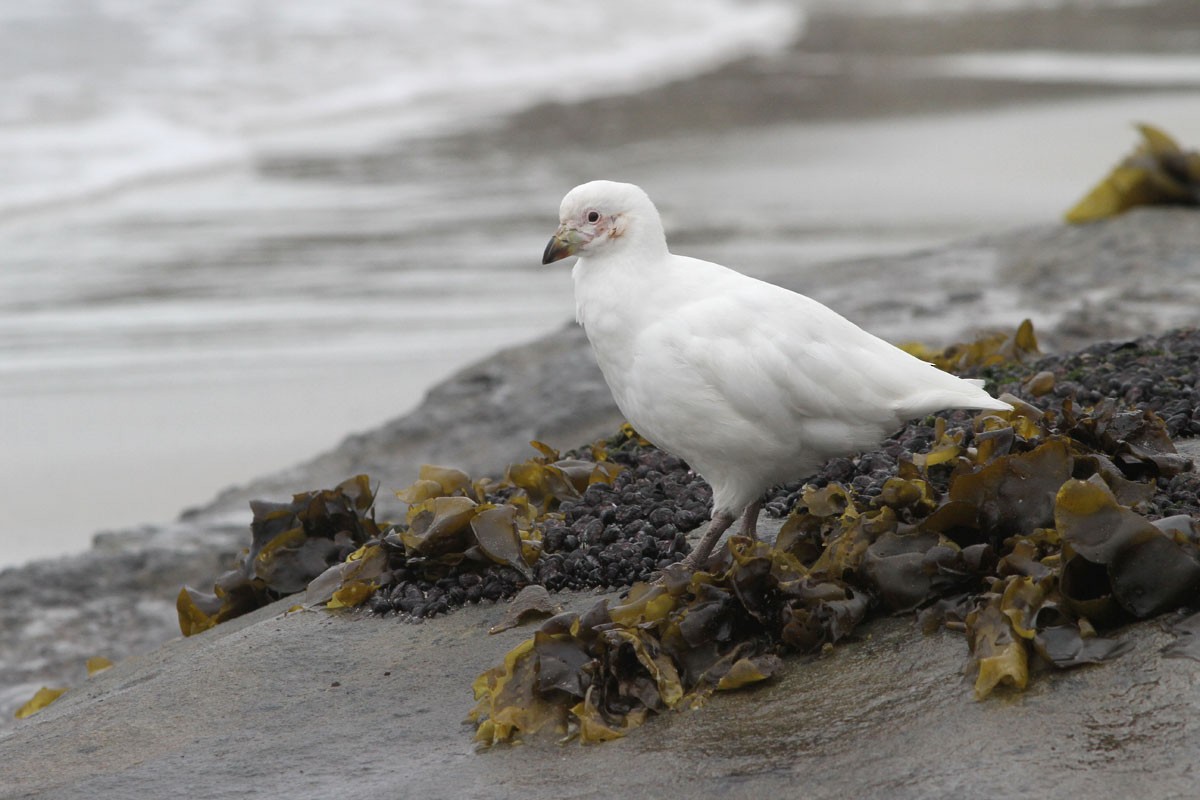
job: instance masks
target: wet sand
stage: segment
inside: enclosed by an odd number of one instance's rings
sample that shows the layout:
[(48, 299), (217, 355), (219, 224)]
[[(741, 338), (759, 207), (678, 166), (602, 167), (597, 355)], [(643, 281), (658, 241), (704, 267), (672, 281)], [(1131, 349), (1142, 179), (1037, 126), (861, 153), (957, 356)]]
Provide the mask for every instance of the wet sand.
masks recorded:
[[(193, 385), (96, 381), (83, 396), (55, 388), (0, 400), (6, 457), (0, 467), (2, 485), (24, 487), (5, 524), (3, 563), (83, 547), (94, 529), (165, 520), (225, 487), (295, 462), (409, 409), (435, 380), (505, 344), (528, 339), (570, 319), (572, 307), (566, 270), (547, 273), (536, 264), (563, 192), (580, 181), (602, 176), (637, 181), (660, 203), (675, 250), (764, 275), (810, 275), (810, 293), (821, 298), (845, 289), (829, 259), (901, 252), (956, 238), (1052, 221), (1135, 143), (1132, 121), (1153, 121), (1192, 145), (1200, 141), (1200, 87), (1151, 80), (1138, 87), (1068, 79), (958, 78), (945, 74), (946, 58), (967, 52), (1043, 48), (1062, 53), (1194, 54), (1190, 34), (1200, 22), (1196, 4), (1178, 0), (1145, 8), (1029, 11), (944, 17), (859, 17), (817, 10), (798, 46), (779, 57), (747, 60), (710, 74), (630, 97), (539, 107), (478, 132), (337, 157), (299, 154), (266, 160), (257, 169), (277, 181), (278, 207), (246, 208), (241, 230), (218, 230), (204, 210), (237, 197), (237, 185), (218, 177), (189, 187), (180, 210), (164, 209), (159, 219), (125, 219), (132, 238), (176, 226), (185, 270), (236, 257), (252, 268), (247, 285), (296, 282), (329, 290), (328, 272), (348, 281), (377, 280), (377, 306), (347, 306), (361, 337), (349, 358), (344, 330), (326, 351), (297, 332), (311, 358), (261, 357), (268, 369), (201, 373)], [(451, 275), (479, 267), (499, 277), (446, 299), (434, 285), (416, 293), (385, 278), (398, 261), (436, 261)], [(304, 207), (306, 186), (337, 187), (341, 208)], [(444, 304), (443, 322), (415, 323), (412, 308)], [(948, 310), (943, 331), (949, 339), (974, 322)], [(885, 281), (857, 289), (888, 295)], [(166, 203), (180, 192), (159, 188)]]

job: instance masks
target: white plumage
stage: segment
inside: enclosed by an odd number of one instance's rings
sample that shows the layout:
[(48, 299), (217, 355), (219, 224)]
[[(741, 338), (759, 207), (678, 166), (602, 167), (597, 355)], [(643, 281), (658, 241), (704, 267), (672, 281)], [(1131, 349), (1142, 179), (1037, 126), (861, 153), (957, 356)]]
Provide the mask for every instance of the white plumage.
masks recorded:
[(909, 419), (947, 408), (1010, 409), (1009, 405), (988, 395), (977, 382), (956, 378), (892, 346), (810, 298), (712, 263), (669, 253), (659, 213), (645, 193), (635, 185), (596, 180), (572, 189), (561, 202), (559, 229), (546, 248), (543, 263), (578, 254), (573, 273), (578, 321), (584, 328), (618, 407), (641, 436), (685, 460), (714, 488), (713, 521), (688, 566), (700, 566), (723, 531), (742, 514), (741, 534), (753, 536), (762, 494), (772, 486), (809, 476), (826, 460), (873, 447)]

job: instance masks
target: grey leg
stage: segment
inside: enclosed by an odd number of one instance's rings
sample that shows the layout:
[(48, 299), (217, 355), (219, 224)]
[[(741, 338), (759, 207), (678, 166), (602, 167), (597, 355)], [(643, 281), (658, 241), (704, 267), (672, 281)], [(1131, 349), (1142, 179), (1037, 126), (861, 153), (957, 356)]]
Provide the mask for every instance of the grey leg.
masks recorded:
[(715, 512), (701, 540), (688, 557), (681, 562), (688, 571), (695, 571), (701, 567), (707, 559), (720, 537), (735, 521), (734, 516), (726, 511)]
[(753, 502), (746, 508), (741, 518), (741, 522), (738, 535), (750, 538), (752, 540), (757, 541), (757, 521), (762, 505), (762, 499)]

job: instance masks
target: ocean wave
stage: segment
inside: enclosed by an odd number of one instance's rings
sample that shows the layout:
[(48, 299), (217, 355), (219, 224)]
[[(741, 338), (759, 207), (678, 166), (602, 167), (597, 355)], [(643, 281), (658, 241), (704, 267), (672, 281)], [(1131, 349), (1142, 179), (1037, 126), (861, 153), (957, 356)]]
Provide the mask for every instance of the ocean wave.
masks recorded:
[(0, 74), (6, 74), (6, 93), (0, 100), (0, 218), (65, 201), (85, 200), (135, 184), (245, 165), (256, 156), (281, 149), (350, 150), (406, 135), (454, 130), (547, 101), (572, 102), (596, 96), (632, 92), (708, 70), (734, 58), (784, 47), (800, 33), (804, 12), (794, 3), (728, 0), (610, 0), (604, 3), (545, 0), (452, 0), (436, 3), (300, 0), (271, 4), (213, 0), (200, 4), (168, 0), (106, 0), (96, 4), (49, 4), (33, 15), (0, 10)]
[(953, 14), (1001, 13), (1034, 9), (1076, 8), (1080, 9), (1138, 7), (1158, 4), (1163, 0), (810, 0), (810, 6), (858, 16), (868, 15), (887, 16), (939, 16)]

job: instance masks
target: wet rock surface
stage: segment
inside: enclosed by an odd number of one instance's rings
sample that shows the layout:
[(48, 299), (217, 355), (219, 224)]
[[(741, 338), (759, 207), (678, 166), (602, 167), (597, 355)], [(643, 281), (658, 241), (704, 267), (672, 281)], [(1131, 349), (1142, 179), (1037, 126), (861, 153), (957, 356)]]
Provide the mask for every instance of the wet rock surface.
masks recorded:
[(533, 343), (492, 354), (433, 389), (418, 409), (375, 430), (350, 437), (337, 448), (311, 461), (227, 491), (203, 507), (187, 510), (175, 524), (99, 533), (95, 547), (87, 553), (0, 571), (0, 732), (13, 726), (12, 712), (42, 685), (78, 685), (85, 678), (84, 660), (98, 654), (116, 661), (151, 650), (180, 633), (173, 599), (182, 585), (210, 586), (214, 577), (231, 565), (245, 544), (251, 516), (248, 501), (258, 498), (287, 499), (306, 488), (332, 484), (363, 470), (382, 483), (380, 515), (403, 512), (391, 492), (413, 481), (421, 463), (451, 463), (481, 474), (496, 474), (528, 453), (531, 438), (573, 444), (611, 432), (621, 421), (581, 331), (572, 324)]
[[(529, 770), (530, 747), (472, 753), (470, 728), (458, 725), (470, 707), (470, 681), (530, 631), (520, 628), (487, 637), (504, 610), (490, 599), (417, 626), (364, 613), (280, 615), (288, 599), (196, 637), (154, 649), (178, 632), (172, 599), (182, 585), (209, 582), (245, 543), (249, 497), (285, 497), (365, 470), (384, 483), (381, 496), (412, 481), (420, 462), (449, 463), (482, 475), (526, 456), (530, 438), (569, 447), (611, 432), (620, 421), (580, 332), (572, 326), (528, 346), (492, 356), (438, 388), (415, 414), (351, 440), (311, 462), (227, 493), (170, 527), (108, 534), (89, 555), (0, 572), (0, 755), (6, 766), (1, 796), (148, 796), (191, 785), (198, 796), (240, 796), (246, 780), (273, 781), (305, 770), (296, 798), (348, 789), (391, 791), (406, 781), (424, 796), (495, 796), (539, 786), (557, 796), (598, 797), (653, 784), (667, 797), (703, 792), (736, 796), (801, 786), (806, 796), (930, 797), (1041, 791), (1045, 796), (1190, 796), (1187, 770), (1197, 732), (1197, 661), (1161, 658), (1159, 650), (1173, 640), (1166, 617), (1116, 632), (1132, 649), (1113, 663), (1049, 676), (1023, 695), (974, 703), (961, 673), (966, 658), (960, 635), (920, 636), (909, 618), (871, 622), (828, 658), (790, 659), (779, 679), (763, 687), (716, 698), (698, 713), (663, 715), (625, 740), (572, 752), (545, 750), (554, 770)], [(1051, 390), (1114, 395), (1159, 409), (1173, 436), (1195, 435), (1195, 333), (1168, 345), (1130, 345), (1127, 332), (1162, 331), (1180, 322), (1174, 315), (1152, 313), (1158, 293), (1191, 291), (1182, 276), (1200, 272), (1200, 224), (1184, 211), (1140, 211), (1093, 227), (1019, 232), (896, 260), (848, 265), (865, 277), (889, 263), (904, 270), (924, 261), (930, 277), (923, 287), (897, 281), (897, 303), (890, 309), (860, 307), (847, 293), (845, 310), (889, 338), (955, 339), (966, 333), (938, 328), (938, 306), (953, 301), (994, 309), (978, 319), (1013, 326), (1027, 301), (1044, 340), (1060, 346), (1104, 337), (1118, 340), (1036, 366), (1054, 377)], [(827, 464), (827, 479), (870, 483), (911, 440), (927, 437), (918, 420), (873, 455)], [(965, 252), (988, 254), (1013, 283), (974, 277), (976, 295), (938, 294)], [(49, 708), (13, 729), (12, 710), (43, 684), (77, 687)], [(118, 667), (86, 681), (83, 661), (106, 654)], [(785, 515), (797, 487), (784, 487), (767, 509)], [(1165, 490), (1195, 498), (1194, 478), (1181, 476)], [(1169, 349), (1181, 358), (1170, 375), (1155, 360)], [(596, 601), (590, 593), (562, 596), (579, 611)], [(560, 580), (563, 588), (579, 585), (564, 557)], [(1036, 404), (1042, 385), (1012, 387)], [(308, 758), (314, 740), (321, 742), (322, 758)], [(565, 554), (569, 532), (582, 514), (561, 530)], [(677, 520), (652, 522), (656, 535)]]
[[(177, 624), (169, 600), (184, 583), (201, 587), (232, 562), (245, 541), (251, 498), (286, 498), (303, 489), (332, 485), (361, 471), (381, 482), (381, 517), (400, 510), (398, 501), (389, 508), (390, 490), (409, 484), (421, 463), (451, 464), (474, 474), (499, 474), (507, 464), (525, 457), (531, 438), (569, 447), (610, 433), (621, 421), (580, 328), (570, 324), (538, 341), (492, 354), (432, 390), (420, 408), (377, 429), (350, 437), (336, 448), (300, 465), (227, 490), (208, 504), (186, 511), (177, 523), (100, 534), (92, 552), (0, 573), (0, 731), (12, 725), (10, 713), (42, 684), (75, 685), (85, 673), (81, 663), (93, 654), (118, 660), (149, 650), (176, 634)], [(966, 338), (970, 330), (947, 328), (939, 310), (952, 306), (977, 324), (1010, 327), (1023, 316), (1032, 316), (1043, 344), (1058, 349), (1160, 332), (1192, 322), (1200, 301), (1200, 237), (1200, 214), (1179, 209), (1137, 209), (1113, 220), (1077, 227), (1055, 225), (1005, 233), (900, 257), (865, 259), (837, 265), (837, 280), (809, 286), (782, 276), (778, 282), (816, 297), (887, 339), (944, 343)], [(891, 277), (892, 297), (883, 305), (854, 291), (855, 285), (876, 280), (881, 273)], [(96, 587), (90, 592), (68, 592), (61, 587)]]
[[(1010, 327), (1025, 316), (1032, 319), (1045, 349), (1062, 352), (1074, 350), (1104, 339), (1132, 338), (1195, 324), (1195, 310), (1200, 299), (1200, 215), (1193, 210), (1139, 208), (1103, 223), (1076, 226), (1050, 225), (972, 239), (900, 257), (863, 259), (838, 264), (838, 281), (804, 285), (781, 276), (780, 284), (810, 295), (890, 341), (911, 340), (943, 344), (963, 338), (945, 329), (944, 316), (949, 309), (973, 320), (978, 327)], [(891, 291), (885, 299), (857, 292), (857, 284), (876, 281), (883, 273), (889, 276)]]
[[(163, 797), (185, 788), (191, 797), (242, 798), (249, 784), (299, 800), (353, 794), (439, 798), (552, 797), (759, 797), (770, 791), (812, 798), (864, 797), (935, 798), (990, 796), (1192, 797), (1194, 743), (1200, 735), (1197, 662), (1163, 658), (1159, 650), (1174, 638), (1159, 625), (1137, 625), (1121, 633), (1132, 645), (1128, 654), (1112, 664), (1048, 675), (1027, 692), (974, 703), (964, 677), (962, 638), (952, 633), (923, 637), (910, 619), (878, 619), (827, 656), (788, 660), (777, 680), (753, 689), (718, 696), (700, 710), (660, 716), (632, 736), (602, 745), (566, 749), (547, 741), (474, 753), (469, 728), (463, 725), (471, 679), (529, 633), (524, 627), (489, 636), (487, 630), (504, 616), (502, 605), (482, 604), (422, 625), (388, 624), (357, 614), (285, 613), (286, 600), (202, 634), (119, 664), (58, 701), (0, 742), (5, 764), (4, 797)], [(569, 609), (581, 611), (597, 599), (588, 592), (559, 595)]]

